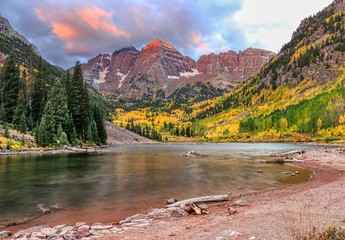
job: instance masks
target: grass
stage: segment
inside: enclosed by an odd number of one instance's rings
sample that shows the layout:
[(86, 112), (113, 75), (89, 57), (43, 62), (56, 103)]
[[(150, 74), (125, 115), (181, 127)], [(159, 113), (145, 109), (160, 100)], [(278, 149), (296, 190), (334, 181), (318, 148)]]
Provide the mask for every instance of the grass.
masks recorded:
[(292, 239), (298, 240), (345, 240), (345, 230), (339, 227), (332, 226), (326, 228), (322, 231), (321, 232), (316, 229), (318, 228), (314, 227), (311, 230), (311, 231), (304, 235), (298, 236), (293, 236), (295, 237)]

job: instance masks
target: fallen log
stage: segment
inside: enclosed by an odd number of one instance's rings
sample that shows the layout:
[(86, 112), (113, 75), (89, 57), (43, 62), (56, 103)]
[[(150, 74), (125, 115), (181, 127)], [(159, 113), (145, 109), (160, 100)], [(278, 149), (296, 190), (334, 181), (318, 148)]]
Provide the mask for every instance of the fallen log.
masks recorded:
[(200, 197), (188, 199), (180, 201), (168, 205), (165, 207), (179, 207), (184, 206), (195, 203), (213, 202), (228, 201), (231, 194), (230, 192), (228, 195), (217, 195)]

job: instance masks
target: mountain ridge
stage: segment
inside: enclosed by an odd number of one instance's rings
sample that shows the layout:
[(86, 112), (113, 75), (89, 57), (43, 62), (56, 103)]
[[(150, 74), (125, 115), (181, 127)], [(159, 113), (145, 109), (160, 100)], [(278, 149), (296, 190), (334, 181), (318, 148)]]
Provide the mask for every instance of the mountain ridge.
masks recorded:
[(225, 92), (230, 91), (235, 86), (249, 78), (258, 71), (260, 67), (269, 61), (276, 54), (270, 51), (252, 48), (237, 52), (230, 50), (224, 53), (203, 55), (196, 61), (188, 56), (184, 56), (172, 45), (159, 39), (157, 39), (144, 46), (140, 51), (133, 47), (129, 47), (114, 51), (112, 56), (122, 54), (122, 58), (131, 60), (126, 69), (113, 69), (106, 68), (111, 64), (112, 60), (108, 61), (110, 56), (109, 54), (99, 55), (90, 59), (87, 63), (83, 64), (84, 75), (88, 83), (102, 92), (111, 96), (116, 99), (136, 100), (171, 99), (179, 99), (177, 90), (183, 87), (188, 88), (193, 88), (193, 84), (200, 82), (208, 89), (212, 88), (215, 94), (203, 96), (206, 98), (218, 96)]

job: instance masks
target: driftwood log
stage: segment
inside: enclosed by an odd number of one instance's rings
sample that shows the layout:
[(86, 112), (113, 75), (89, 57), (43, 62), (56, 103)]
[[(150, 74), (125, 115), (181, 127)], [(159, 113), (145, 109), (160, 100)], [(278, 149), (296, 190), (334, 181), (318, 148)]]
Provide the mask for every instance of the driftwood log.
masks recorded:
[(227, 195), (217, 195), (200, 197), (188, 199), (180, 201), (168, 205), (165, 207), (177, 207), (186, 206), (190, 204), (201, 203), (209, 202), (213, 202), (228, 201), (231, 193)]

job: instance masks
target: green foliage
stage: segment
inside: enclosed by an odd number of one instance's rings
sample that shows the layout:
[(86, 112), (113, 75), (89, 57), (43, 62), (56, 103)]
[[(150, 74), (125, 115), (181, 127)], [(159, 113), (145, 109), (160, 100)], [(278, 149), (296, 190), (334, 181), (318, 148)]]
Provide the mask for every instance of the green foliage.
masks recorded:
[(31, 101), (32, 117), (33, 121), (35, 124), (39, 124), (48, 96), (50, 84), (50, 77), (47, 69), (47, 65), (43, 62), (40, 62), (38, 72), (35, 74), (32, 88), (31, 93)]
[(15, 62), (14, 58), (13, 56), (9, 56), (6, 60), (4, 66), (1, 76), (0, 80), (1, 86), (1, 102), (5, 112), (5, 119), (6, 121), (11, 123), (12, 122), (15, 110), (17, 104), (19, 88), (20, 77), (19, 72), (19, 68)]
[(329, 92), (323, 93), (310, 100), (303, 100), (298, 104), (289, 106), (283, 110), (277, 110), (266, 116), (262, 115), (248, 118), (240, 122), (240, 132), (243, 133), (248, 132), (255, 133), (267, 131), (271, 129), (281, 132), (285, 132), (288, 130), (308, 134), (315, 134), (322, 129), (330, 128), (339, 125), (339, 117), (345, 113), (345, 87), (339, 85), (339, 87)]
[(86, 85), (83, 78), (83, 74), (80, 62), (77, 62), (74, 69), (74, 73), (72, 78), (70, 82), (70, 85), (68, 93), (69, 94), (68, 99), (69, 109), (72, 115), (73, 119), (74, 126), (76, 130), (79, 139), (84, 140), (86, 139), (86, 131), (88, 130), (90, 118), (89, 120), (89, 99), (87, 90)]

